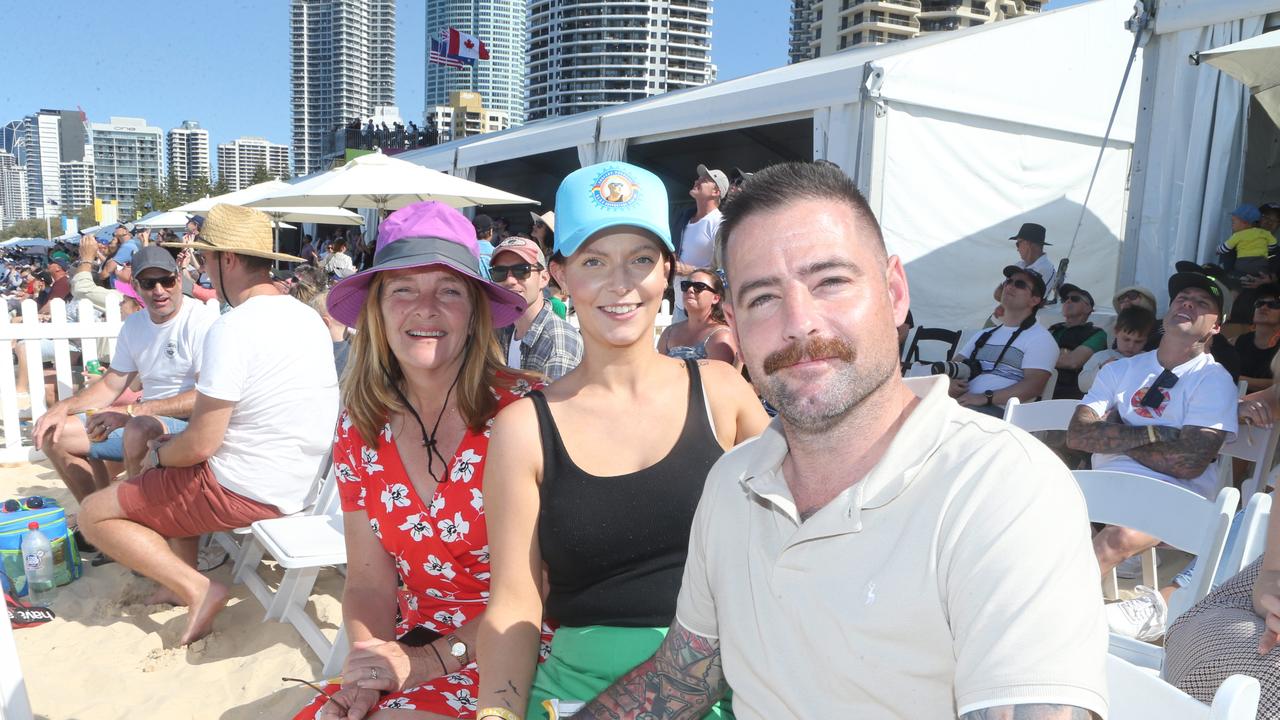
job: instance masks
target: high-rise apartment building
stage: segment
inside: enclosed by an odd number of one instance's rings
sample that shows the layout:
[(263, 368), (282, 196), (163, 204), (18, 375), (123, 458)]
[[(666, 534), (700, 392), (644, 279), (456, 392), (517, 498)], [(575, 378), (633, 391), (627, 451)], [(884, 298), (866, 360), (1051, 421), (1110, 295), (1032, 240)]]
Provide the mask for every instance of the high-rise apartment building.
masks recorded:
[(528, 37), (526, 28), (528, 8), (526, 0), (427, 0), (425, 22), (429, 50), (430, 40), (439, 38), (442, 30), (452, 28), (475, 37), (484, 43), (489, 52), (489, 59), (477, 61), (471, 68), (456, 68), (429, 62), (425, 56), (424, 118), (437, 108), (452, 107), (452, 94), (456, 92), (475, 92), (483, 96), (485, 108), (505, 115), (510, 126), (523, 123), (525, 108), (525, 75)]
[(529, 0), (529, 34), (526, 121), (574, 114), (667, 92), (707, 84), (715, 80), (716, 68), (711, 62), (712, 11), (713, 0), (666, 0), (658, 2), (579, 0)]
[(162, 183), (163, 140), (164, 134), (160, 128), (147, 125), (146, 119), (129, 117), (111, 117), (108, 123), (90, 123), (94, 150), (94, 185), (97, 197), (105, 201), (118, 200), (120, 217), (127, 220), (161, 208), (134, 208), (134, 197), (144, 185), (159, 187)]
[(241, 137), (229, 143), (222, 143), (217, 146), (217, 159), (219, 180), (225, 182), (230, 191), (240, 190), (253, 184), (253, 177), (259, 168), (264, 168), (272, 178), (281, 178), (289, 175), (289, 146), (273, 143), (259, 137)]
[(504, 111), (486, 107), (484, 98), (479, 93), (460, 91), (451, 92), (448, 105), (439, 105), (427, 108), (425, 120), (427, 127), (435, 129), (440, 143), (462, 138), (506, 129), (511, 126), (510, 118)]
[(1039, 12), (1043, 3), (1038, 0), (793, 0), (789, 60), (793, 63), (851, 48), (882, 44), (911, 38), (926, 33), (954, 30)]
[(18, 221), (29, 217), (26, 174), (25, 168), (12, 153), (0, 149), (0, 228), (6, 228)]
[(15, 156), (20, 164), (25, 160), (23, 152), (24, 120), (14, 120), (0, 126), (0, 149)]
[(180, 188), (185, 192), (189, 190), (191, 182), (200, 176), (211, 183), (209, 131), (200, 127), (197, 121), (186, 120), (182, 122), (180, 127), (171, 129), (167, 132), (167, 161), (168, 177), (176, 180)]
[[(92, 141), (83, 113), (77, 110), (42, 110), (22, 120), (21, 132), (14, 135), (13, 143), (22, 147), (15, 155), (23, 158), (27, 179), (28, 216), (42, 218), (72, 211), (92, 202), (94, 196), (92, 184), (86, 187), (83, 181), (87, 172), (91, 175), (94, 161)], [(63, 183), (64, 174), (71, 185), (64, 192)]]
[(292, 140), (295, 176), (322, 170), (327, 143), (331, 143), (335, 131), (355, 119), (372, 115), (375, 107), (395, 105), (395, 0), (290, 0)]

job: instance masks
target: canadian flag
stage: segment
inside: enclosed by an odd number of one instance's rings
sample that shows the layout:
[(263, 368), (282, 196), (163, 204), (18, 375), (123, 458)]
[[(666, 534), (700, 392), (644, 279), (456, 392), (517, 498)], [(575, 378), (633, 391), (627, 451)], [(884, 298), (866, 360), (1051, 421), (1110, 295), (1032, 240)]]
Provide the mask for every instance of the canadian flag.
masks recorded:
[(472, 60), (486, 60), (490, 57), (489, 52), (485, 44), (474, 36), (463, 33), (453, 28), (448, 28), (448, 37), (447, 54), (457, 57)]

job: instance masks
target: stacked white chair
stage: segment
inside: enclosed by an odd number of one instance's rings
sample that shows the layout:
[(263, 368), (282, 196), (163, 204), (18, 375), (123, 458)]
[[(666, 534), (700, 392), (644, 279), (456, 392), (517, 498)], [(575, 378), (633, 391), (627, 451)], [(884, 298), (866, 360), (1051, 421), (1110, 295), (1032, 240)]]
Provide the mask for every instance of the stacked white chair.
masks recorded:
[(1260, 695), (1260, 686), (1257, 679), (1242, 675), (1232, 675), (1218, 688), (1211, 705), (1207, 706), (1166, 682), (1157, 675), (1114, 655), (1108, 655), (1109, 720), (1256, 720)]
[[(1134, 529), (1160, 538), (1165, 544), (1195, 555), (1198, 559), (1189, 586), (1175, 591), (1168, 603), (1168, 624), (1209, 593), (1222, 558), (1231, 518), (1239, 504), (1239, 493), (1233, 488), (1222, 488), (1215, 500), (1210, 501), (1189, 490), (1153, 478), (1129, 473), (1091, 470), (1073, 472), (1085, 496), (1090, 521)], [(1162, 648), (1130, 638), (1112, 635), (1110, 651), (1120, 657), (1145, 667), (1157, 670), (1161, 667), (1163, 656)]]
[(1277, 446), (1280, 441), (1280, 424), (1269, 427), (1262, 427), (1240, 424), (1234, 441), (1224, 444), (1219, 452), (1218, 467), (1220, 487), (1233, 486), (1233, 457), (1253, 463), (1253, 469), (1250, 475), (1241, 485), (1242, 502), (1248, 503), (1255, 493), (1266, 490), (1264, 479), (1268, 477), (1276, 458)]
[(1236, 537), (1236, 541), (1231, 553), (1223, 559), (1215, 580), (1215, 586), (1219, 585), (1234, 576), (1263, 553), (1266, 544), (1268, 524), (1272, 503), (1272, 496), (1264, 491), (1256, 494), (1248, 501), (1244, 514), (1240, 520), (1241, 526)]
[(1011, 398), (1005, 406), (1004, 420), (1028, 432), (1036, 432), (1058, 430), (1067, 430), (1079, 402), (1075, 400), (1044, 400), (1036, 402), (1023, 403), (1017, 398)]

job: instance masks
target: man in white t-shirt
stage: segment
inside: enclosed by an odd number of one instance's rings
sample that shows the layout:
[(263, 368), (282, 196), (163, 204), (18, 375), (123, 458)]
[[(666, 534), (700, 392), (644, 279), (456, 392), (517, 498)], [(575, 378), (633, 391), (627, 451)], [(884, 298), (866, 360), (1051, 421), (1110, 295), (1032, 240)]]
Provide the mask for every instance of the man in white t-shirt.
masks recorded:
[[(232, 307), (209, 328), (203, 348), (194, 410), (186, 431), (153, 442), (139, 475), (85, 499), (80, 526), (88, 539), (117, 561), (161, 583), (172, 595), (172, 599), (191, 608), (181, 642), (185, 645), (207, 634), (228, 596), (228, 588), (195, 570), (195, 554), (200, 534), (236, 528), (303, 509), (314, 480), (328, 454), (338, 407), (337, 379), (333, 363), (316, 361), (333, 356), (329, 334), (317, 312), (277, 289), (270, 278), (271, 260), (300, 261), (297, 257), (272, 252), (271, 222), (263, 212), (235, 206), (216, 204), (208, 214), (200, 239), (166, 245), (193, 248), (204, 254), (204, 266), (220, 298)], [(165, 540), (180, 539), (178, 553), (170, 549)]]
[[(697, 176), (689, 193), (696, 203), (696, 209), (682, 233), (679, 257), (676, 264), (676, 277), (673, 286), (678, 287), (680, 281), (688, 278), (695, 269), (713, 267), (715, 241), (721, 222), (720, 202), (729, 189), (728, 177), (722, 171), (699, 164), (697, 168)], [(683, 293), (676, 292), (675, 297), (677, 321), (686, 317), (683, 305)]]
[[(139, 471), (149, 441), (164, 434), (180, 432), (196, 403), (194, 387), (200, 364), (200, 353), (208, 328), (218, 316), (217, 311), (182, 295), (175, 259), (163, 247), (147, 246), (132, 255), (132, 285), (147, 311), (132, 314), (122, 323), (111, 365), (102, 376), (75, 395), (57, 403), (36, 422), (34, 439), (77, 500), (82, 501), (93, 491), (107, 487), (114, 474), (106, 464), (124, 462), (131, 476)], [(112, 406), (136, 379), (142, 383), (141, 400), (122, 407)]]
[(1011, 265), (1003, 269), (1006, 278), (1001, 295), (1001, 324), (972, 337), (954, 358), (959, 362), (971, 358), (980, 364), (982, 372), (975, 377), (951, 380), (950, 394), (961, 404), (983, 413), (998, 417), (1003, 416), (1003, 408), (1010, 398), (1017, 397), (1024, 402), (1032, 401), (1042, 395), (1058, 358), (1058, 346), (1051, 334), (1036, 322), (1036, 314), (1044, 299), (1045, 285), (1040, 275), (1034, 271)]
[[(1163, 321), (1165, 333), (1156, 350), (1112, 362), (1100, 370), (1089, 392), (1077, 407), (1068, 432), (1068, 446), (1093, 454), (1093, 468), (1141, 474), (1213, 497), (1217, 488), (1215, 460), (1220, 449), (1237, 432), (1237, 390), (1229, 374), (1205, 349), (1221, 327), (1224, 305), (1221, 287), (1201, 273), (1181, 272), (1170, 277), (1168, 289), (1171, 303)], [(1109, 526), (1095, 536), (1094, 547), (1102, 573), (1106, 573), (1127, 558), (1156, 546), (1160, 539), (1131, 529)]]

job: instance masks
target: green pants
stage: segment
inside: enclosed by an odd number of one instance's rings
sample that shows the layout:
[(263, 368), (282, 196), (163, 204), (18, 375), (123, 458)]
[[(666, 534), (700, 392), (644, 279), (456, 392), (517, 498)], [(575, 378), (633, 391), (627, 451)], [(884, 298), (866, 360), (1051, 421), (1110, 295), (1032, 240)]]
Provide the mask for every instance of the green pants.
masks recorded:
[[(652, 656), (661, 644), (668, 628), (629, 628), (598, 626), (583, 627), (562, 627), (554, 634), (550, 656), (538, 668), (531, 691), (529, 706), (525, 717), (529, 720), (545, 720), (548, 716), (541, 702), (553, 698), (571, 701), (588, 701), (597, 696), (623, 675)], [(727, 697), (709, 711), (704, 718), (733, 719)]]

